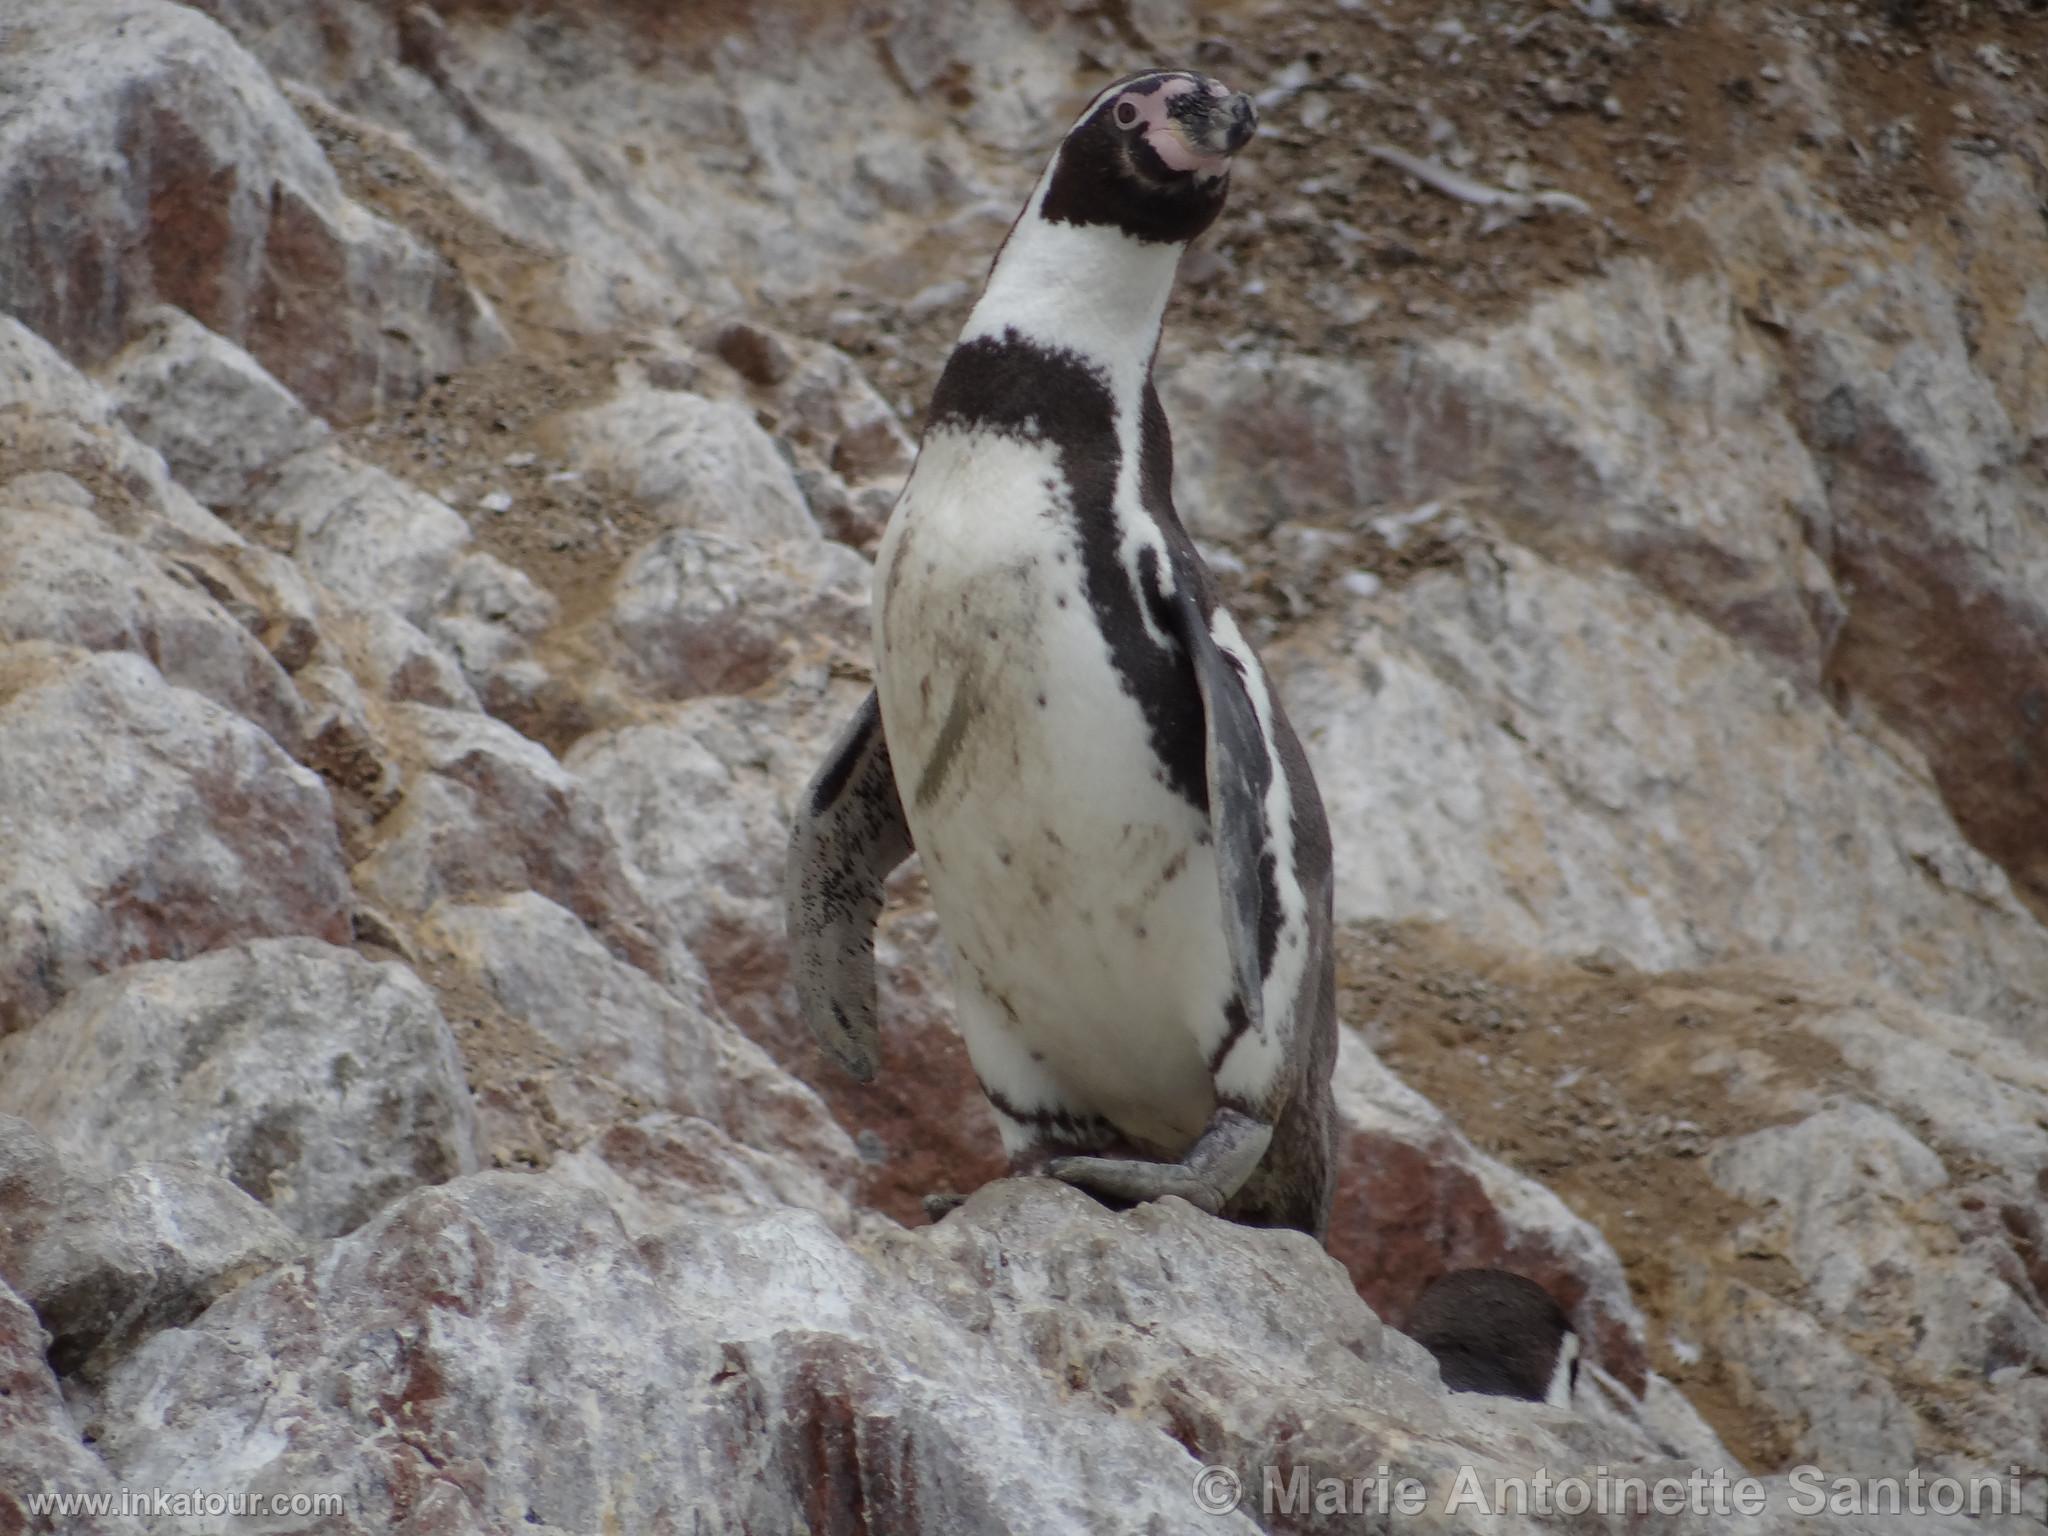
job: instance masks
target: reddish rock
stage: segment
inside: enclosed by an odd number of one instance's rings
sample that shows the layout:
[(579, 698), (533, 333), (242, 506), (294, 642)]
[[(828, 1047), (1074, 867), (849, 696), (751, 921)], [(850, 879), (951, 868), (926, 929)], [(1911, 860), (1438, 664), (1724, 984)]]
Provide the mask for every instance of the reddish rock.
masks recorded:
[(0, 57), (0, 96), (11, 108), (0, 124), (0, 303), (78, 362), (94, 366), (126, 345), (132, 322), (152, 304), (171, 303), (246, 348), (315, 411), (348, 416), (503, 348), (505, 336), (485, 304), (447, 262), (405, 232), (350, 203), (298, 114), (265, 72), (219, 26), (189, 8), (158, 0), (25, 0), (10, 7), (8, 47)]
[(172, 686), (142, 657), (124, 652), (90, 654), (36, 643), (0, 648), (0, 835), (0, 1036), (34, 1022), (66, 992), (101, 972), (142, 960), (186, 957), (255, 937), (299, 934), (346, 944), (352, 901), (327, 792), (316, 775), (292, 761), (267, 733), (198, 694)]
[(1480, 1154), (1441, 1113), (1394, 1077), (1359, 1041), (1346, 1036), (1337, 1077), (1341, 1135), (1330, 1250), (1343, 1263), (1364, 1299), (1386, 1320), (1400, 1327), (1424, 1290), (1445, 1272), (1470, 1267), (1504, 1268), (1542, 1284), (1571, 1313), (1592, 1357), (1637, 1393), (1645, 1388), (1648, 1364), (1643, 1317), (1631, 1299), (1619, 1260), (1602, 1236), (1542, 1186)]

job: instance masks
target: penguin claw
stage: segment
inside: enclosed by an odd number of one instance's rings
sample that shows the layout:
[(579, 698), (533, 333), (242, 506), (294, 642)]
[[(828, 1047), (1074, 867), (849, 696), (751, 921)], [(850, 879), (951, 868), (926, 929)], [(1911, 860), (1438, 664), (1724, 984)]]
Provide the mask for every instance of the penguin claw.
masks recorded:
[(1048, 1175), (1107, 1200), (1131, 1205), (1174, 1195), (1213, 1215), (1221, 1210), (1225, 1197), (1211, 1183), (1182, 1164), (1072, 1155), (1051, 1161), (1046, 1168)]

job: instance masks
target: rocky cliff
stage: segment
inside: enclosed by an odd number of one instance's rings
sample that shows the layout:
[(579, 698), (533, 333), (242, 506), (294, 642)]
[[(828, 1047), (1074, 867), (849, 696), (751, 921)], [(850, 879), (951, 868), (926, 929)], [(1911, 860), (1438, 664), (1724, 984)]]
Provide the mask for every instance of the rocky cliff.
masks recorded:
[[(1809, 1511), (1797, 1476), (1994, 1478), (2024, 1504), (1971, 1529), (2038, 1530), (2048, 1455), (2048, 20), (2038, 3), (1321, 0), (1186, 9), (1167, 0), (666, 7), (643, 0), (15, 0), (0, 12), (0, 1531), (841, 1532), (1644, 1529), (1627, 1513), (1489, 1509), (1496, 1478), (1754, 1474), (1761, 1530), (1924, 1530), (1928, 1520)], [(1161, 361), (1186, 517), (1280, 680), (1331, 807), (1341, 875), (1344, 1175), (1332, 1252), (1165, 1204), (1118, 1216), (1048, 1184), (998, 1181), (935, 1227), (918, 1197), (995, 1178), (996, 1138), (949, 1025), (944, 951), (913, 869), (896, 883), (883, 931), (885, 1073), (861, 1089), (817, 1061), (787, 991), (778, 884), (790, 803), (867, 682), (867, 561), (913, 453), (921, 404), (993, 246), (1077, 102), (1115, 71), (1182, 59), (1255, 93), (1266, 119), (1221, 225), (1188, 259)], [(1532, 1274), (1571, 1308), (1595, 1365), (1573, 1411), (1448, 1395), (1398, 1324), (1431, 1278), (1476, 1263)], [(317, 1513), (53, 1512), (46, 1496), (166, 1489), (332, 1502)], [(1426, 1507), (1391, 1516), (1373, 1501), (1407, 1477)], [(1655, 1528), (1724, 1529), (1698, 1507)]]

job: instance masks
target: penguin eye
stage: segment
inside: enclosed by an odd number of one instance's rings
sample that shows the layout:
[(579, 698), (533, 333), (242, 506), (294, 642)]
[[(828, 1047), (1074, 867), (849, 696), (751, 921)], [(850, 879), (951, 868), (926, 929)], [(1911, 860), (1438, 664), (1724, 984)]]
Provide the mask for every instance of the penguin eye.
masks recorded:
[(1139, 107), (1132, 100), (1125, 98), (1117, 103), (1113, 110), (1112, 117), (1117, 126), (1124, 129), (1130, 129), (1138, 123), (1141, 115)]

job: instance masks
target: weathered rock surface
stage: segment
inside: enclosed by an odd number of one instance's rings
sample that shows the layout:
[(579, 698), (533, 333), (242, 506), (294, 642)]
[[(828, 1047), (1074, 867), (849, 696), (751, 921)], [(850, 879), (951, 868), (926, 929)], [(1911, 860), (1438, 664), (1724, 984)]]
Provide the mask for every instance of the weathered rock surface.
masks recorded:
[(275, 1216), (234, 1185), (189, 1163), (151, 1163), (126, 1170), (109, 1180), (80, 1175), (25, 1121), (0, 1116), (0, 1279), (29, 1304), (51, 1334), (48, 1353), (57, 1370), (97, 1372), (143, 1337), (159, 1328), (183, 1324), (244, 1280), (280, 1265), (303, 1245)]
[(857, 653), (868, 645), (868, 564), (841, 544), (822, 541), (751, 544), (720, 535), (677, 529), (663, 535), (631, 559), (620, 574), (608, 619), (607, 647), (640, 693), (657, 698), (686, 699), (701, 695), (744, 693), (768, 681), (806, 649), (823, 640)]
[(488, 308), (448, 265), (408, 234), (345, 199), (330, 165), (269, 76), (224, 30), (189, 8), (159, 0), (32, 0), (11, 8), (0, 47), (0, 91), (13, 105), (0, 141), (1, 304), (77, 360), (94, 365), (126, 344), (130, 322), (152, 303), (171, 303), (247, 349), (313, 408), (349, 413), (416, 389), (423, 376), (486, 356), (505, 341)]
[(548, 1088), (547, 1118), (567, 1126), (605, 1126), (652, 1110), (706, 1121), (722, 1128), (740, 1145), (777, 1149), (844, 1184), (857, 1162), (851, 1142), (818, 1101), (719, 1017), (702, 975), (677, 976), (666, 987), (612, 954), (567, 910), (530, 890), (491, 905), (440, 904), (429, 913), (420, 942), (474, 982), (504, 1016), (536, 1034), (559, 1068)]
[(560, 425), (567, 455), (582, 468), (604, 474), (664, 520), (679, 526), (720, 531), (749, 541), (816, 538), (818, 531), (789, 464), (743, 404), (676, 391), (644, 390), (625, 393)]
[(95, 652), (129, 652), (146, 658), (168, 683), (187, 688), (258, 725), (289, 752), (300, 744), (303, 708), (290, 677), (246, 621), (207, 588), (205, 567), (149, 552), (105, 530), (90, 513), (0, 491), (0, 643), (36, 640)]
[(329, 428), (248, 353), (182, 311), (168, 306), (135, 317), (142, 334), (104, 367), (102, 378), (117, 402), (123, 424), (162, 455), (176, 479), (210, 508), (239, 506), (267, 471), (324, 441)]
[[(2048, 1440), (2048, 1101), (2042, 706), (2048, 582), (2048, 116), (2039, 7), (1499, 6), (1017, 7), (920, 0), (848, 8), (29, 0), (0, 20), (0, 1106), (42, 1128), (1, 1133), (0, 1275), (0, 1344), (0, 1530), (94, 1528), (27, 1512), (22, 1490), (169, 1484), (344, 1496), (318, 1530), (1354, 1530), (1370, 1516), (1193, 1507), (1198, 1465), (1336, 1476), (1732, 1466), (1772, 1475), (1776, 1530), (1925, 1531), (1939, 1521), (1793, 1517), (1784, 1471), (2004, 1473)], [(1336, 826), (1342, 910), (1341, 1188), (1332, 1255), (1165, 1206), (1112, 1217), (1066, 1189), (999, 1182), (1000, 1146), (951, 1025), (946, 953), (914, 862), (893, 882), (880, 936), (884, 1075), (862, 1087), (823, 1063), (791, 1008), (779, 888), (790, 807), (868, 681), (867, 570), (949, 335), (1061, 121), (1107, 74), (1185, 57), (1256, 93), (1265, 124), (1224, 220), (1187, 261), (1162, 363), (1184, 511), (1302, 725)], [(1534, 1274), (1572, 1309), (1595, 1363), (1570, 1413), (1447, 1397), (1396, 1327), (1430, 1278), (1475, 1263)], [(1382, 139), (1508, 194), (1467, 207), (1363, 153)], [(1484, 1517), (1435, 1502), (1416, 1529), (1636, 1529), (1627, 1516)], [(935, 1229), (920, 1196), (983, 1191)], [(1519, 199), (1556, 186), (1592, 216)]]
[[(1393, 1466), (1438, 1490), (1422, 1530), (1534, 1530), (1540, 1523), (1442, 1512), (1459, 1465), (1493, 1476), (1595, 1454), (1621, 1463), (1655, 1452), (1617, 1428), (1600, 1438), (1553, 1410), (1486, 1406), (1475, 1412), (1441, 1392), (1431, 1360), (1359, 1303), (1341, 1269), (1299, 1236), (1219, 1227), (1174, 1201), (1119, 1217), (1047, 1181), (998, 1184), (934, 1231), (891, 1235), (863, 1253), (805, 1213), (716, 1222), (684, 1212), (633, 1244), (603, 1200), (549, 1177), (490, 1174), (413, 1196), (361, 1231), (238, 1291), (191, 1327), (158, 1334), (81, 1405), (101, 1453), (124, 1481), (151, 1483), (231, 1445), (250, 1489), (345, 1490), (351, 1506), (334, 1531), (386, 1530), (425, 1512), (454, 1529), (690, 1528), (693, 1522), (994, 1532), (1262, 1528), (1242, 1514), (1204, 1515), (1192, 1497), (1203, 1464), (1233, 1467), (1258, 1491), (1264, 1467)], [(1355, 1518), (1308, 1513), (1271, 1522), (1271, 1529), (1354, 1530)], [(1002, 1419), (960, 1413), (962, 1402), (1003, 1402)], [(266, 1436), (277, 1413), (298, 1423), (289, 1439)]]
[(118, 1487), (103, 1461), (82, 1444), (56, 1380), (43, 1357), (48, 1338), (34, 1311), (0, 1278), (0, 1520), (25, 1536), (127, 1536), (142, 1529), (131, 1517), (60, 1514), (35, 1508), (32, 1503), (51, 1496), (105, 1494)]
[(290, 760), (266, 733), (196, 693), (170, 686), (143, 657), (124, 652), (91, 654), (35, 642), (0, 651), (0, 756), (10, 767), (0, 779), (0, 1032), (21, 1029), (96, 974), (140, 960), (181, 957), (261, 936), (297, 933), (336, 942), (347, 937), (350, 896), (327, 793), (317, 777)]
[(319, 1237), (351, 1230), (406, 1190), (471, 1171), (477, 1166), (473, 1115), (453, 1041), (432, 996), (409, 971), (307, 939), (252, 942), (190, 961), (135, 966), (80, 987), (37, 1025), (0, 1043), (0, 1111), (33, 1123), (70, 1158), (110, 1173), (134, 1163), (181, 1158), (215, 1172), (264, 1203), (295, 1232)]
[(1446, 1117), (1381, 1064), (1357, 1036), (1348, 1030), (1342, 1040), (1335, 1083), (1340, 1129), (1338, 1186), (1329, 1245), (1362, 1295), (1379, 1314), (1398, 1324), (1433, 1281), (1454, 1268), (1504, 1268), (1539, 1281), (1570, 1312), (1584, 1342), (1585, 1354), (1640, 1393), (1646, 1368), (1645, 1327), (1615, 1253), (1597, 1231), (1543, 1186), (1477, 1151)]
[(1271, 652), (1294, 719), (1318, 764), (1339, 850), (1339, 911), (1350, 917), (1448, 917), (1514, 943), (1574, 955), (1607, 946), (1643, 968), (1677, 968), (1745, 954), (1795, 959), (1827, 973), (1867, 975), (1938, 1004), (2025, 1026), (2048, 1002), (2048, 935), (2013, 895), (2004, 872), (1961, 837), (1908, 747), (1856, 731), (1709, 625), (1654, 601), (1637, 582), (1611, 573), (1582, 575), (1512, 543), (1476, 543), (1454, 570), (1421, 576), (1397, 595), (1361, 598), (1324, 626), (1306, 627)]
[[(669, 973), (670, 919), (648, 903), (606, 823), (600, 803), (542, 747), (491, 717), (407, 704), (386, 711), (394, 738), (418, 768), (403, 802), (380, 829), (381, 843), (354, 871), (359, 889), (395, 912), (419, 914), (442, 901), (534, 891), (572, 912), (629, 962), (661, 977)], [(673, 962), (688, 974), (687, 960)]]

